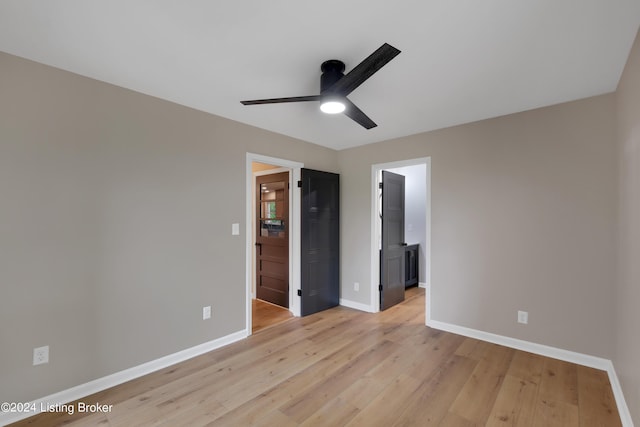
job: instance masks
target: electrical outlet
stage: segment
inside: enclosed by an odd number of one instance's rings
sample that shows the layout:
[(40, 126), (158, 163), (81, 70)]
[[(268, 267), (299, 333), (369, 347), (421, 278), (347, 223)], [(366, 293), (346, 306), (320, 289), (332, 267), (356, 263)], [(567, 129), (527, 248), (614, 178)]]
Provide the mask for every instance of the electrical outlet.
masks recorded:
[(42, 347), (34, 348), (33, 353), (33, 364), (34, 366), (42, 364), (45, 364), (49, 362), (49, 346), (44, 346)]
[(354, 282), (354, 291), (359, 291), (359, 282)]
[(207, 307), (203, 307), (202, 316), (203, 314), (203, 320), (206, 320), (211, 318), (211, 306), (205, 306)]
[(528, 312), (524, 311), (518, 311), (518, 323), (524, 324), (528, 324)]

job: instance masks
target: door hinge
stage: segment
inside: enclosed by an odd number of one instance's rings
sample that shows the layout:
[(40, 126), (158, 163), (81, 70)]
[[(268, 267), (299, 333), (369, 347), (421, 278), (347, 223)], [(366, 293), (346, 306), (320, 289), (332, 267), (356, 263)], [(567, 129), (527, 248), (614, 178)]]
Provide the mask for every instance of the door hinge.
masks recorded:
[(383, 183), (381, 182), (379, 182), (379, 189), (383, 189)]
[(302, 188), (302, 181), (300, 180), (298, 181), (297, 182), (297, 186), (298, 188)]
[(298, 289), (297, 291), (297, 295), (300, 296), (302, 296), (302, 292), (301, 289)]
[(290, 189), (290, 183), (287, 183), (287, 189)]
[(379, 291), (383, 291), (383, 286), (381, 283), (379, 286)]

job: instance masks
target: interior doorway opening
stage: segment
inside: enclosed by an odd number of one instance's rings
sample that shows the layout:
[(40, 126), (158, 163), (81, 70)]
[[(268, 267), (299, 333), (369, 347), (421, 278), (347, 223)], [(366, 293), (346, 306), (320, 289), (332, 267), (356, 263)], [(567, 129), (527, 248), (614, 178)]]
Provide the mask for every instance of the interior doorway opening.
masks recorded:
[(431, 166), (429, 157), (372, 165), (371, 246), (371, 298), (370, 307), (373, 312), (380, 311), (382, 293), (380, 289), (382, 282), (381, 272), (383, 268), (381, 259), (383, 222), (381, 217), (383, 204), (382, 171), (387, 171), (405, 177), (405, 192), (404, 196), (406, 204), (404, 221), (405, 245), (407, 250), (403, 267), (403, 274), (413, 272), (417, 277), (411, 277), (407, 274), (407, 287), (417, 285), (421, 288), (425, 288), (425, 320), (428, 321), (430, 314), (430, 308), (431, 236), (431, 210), (430, 200), (431, 188), (430, 184)]
[(290, 296), (289, 291), (290, 282), (289, 243), (290, 232), (289, 209), (290, 169), (253, 161), (252, 166), (254, 177), (254, 215), (253, 232), (255, 243), (254, 259), (255, 273), (252, 290), (252, 333), (279, 323), (292, 317), (289, 307)]
[[(276, 192), (293, 187), (293, 183), (300, 179), (302, 163), (255, 154), (247, 152), (246, 163), (246, 318), (245, 330), (247, 335), (251, 335), (255, 330), (267, 327), (293, 316), (300, 316), (300, 305), (298, 299), (294, 297), (294, 289), (299, 289), (300, 277), (300, 246), (299, 242), (300, 230), (300, 200), (295, 191), (286, 191), (286, 197), (283, 191), (276, 196)], [(263, 300), (258, 300), (257, 283), (259, 258), (257, 242), (263, 244), (263, 248), (275, 241), (278, 252), (286, 252), (288, 256), (285, 264), (274, 263), (275, 258), (268, 254), (265, 276), (267, 281), (277, 279), (286, 280), (286, 293), (281, 293), (276, 300), (271, 301), (269, 297), (262, 296)], [(264, 201), (260, 201), (261, 186), (255, 184), (259, 178), (278, 174), (285, 179), (277, 179), (278, 183), (266, 183), (264, 190)], [(282, 229), (286, 217), (286, 232)], [(287, 211), (285, 216), (281, 211), (284, 207)]]

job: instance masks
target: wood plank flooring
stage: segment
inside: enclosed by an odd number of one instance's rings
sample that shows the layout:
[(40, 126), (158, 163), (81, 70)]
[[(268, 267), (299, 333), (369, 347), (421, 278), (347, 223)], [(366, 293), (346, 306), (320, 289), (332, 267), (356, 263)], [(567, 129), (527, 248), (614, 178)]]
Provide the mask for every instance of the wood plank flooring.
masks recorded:
[(257, 299), (252, 299), (252, 333), (255, 333), (261, 330), (280, 323), (293, 317), (291, 313), (288, 309)]
[(83, 399), (83, 403), (113, 404), (112, 411), (104, 414), (41, 414), (13, 425), (18, 426), (279, 426), (513, 426), (620, 426), (620, 420), (606, 372), (580, 366), (428, 328), (424, 324), (424, 292), (411, 289), (404, 303), (376, 315), (339, 307), (304, 318), (295, 318), (263, 330), (244, 340)]

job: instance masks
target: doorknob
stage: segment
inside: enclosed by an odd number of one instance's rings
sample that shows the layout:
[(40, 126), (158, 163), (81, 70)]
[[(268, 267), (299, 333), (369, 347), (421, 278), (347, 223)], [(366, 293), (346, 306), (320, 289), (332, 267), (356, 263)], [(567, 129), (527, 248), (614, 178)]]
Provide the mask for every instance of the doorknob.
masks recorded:
[(262, 244), (257, 242), (256, 241), (255, 246), (262, 246)]
[(403, 242), (402, 244), (401, 242), (401, 246), (408, 246), (408, 244)]

